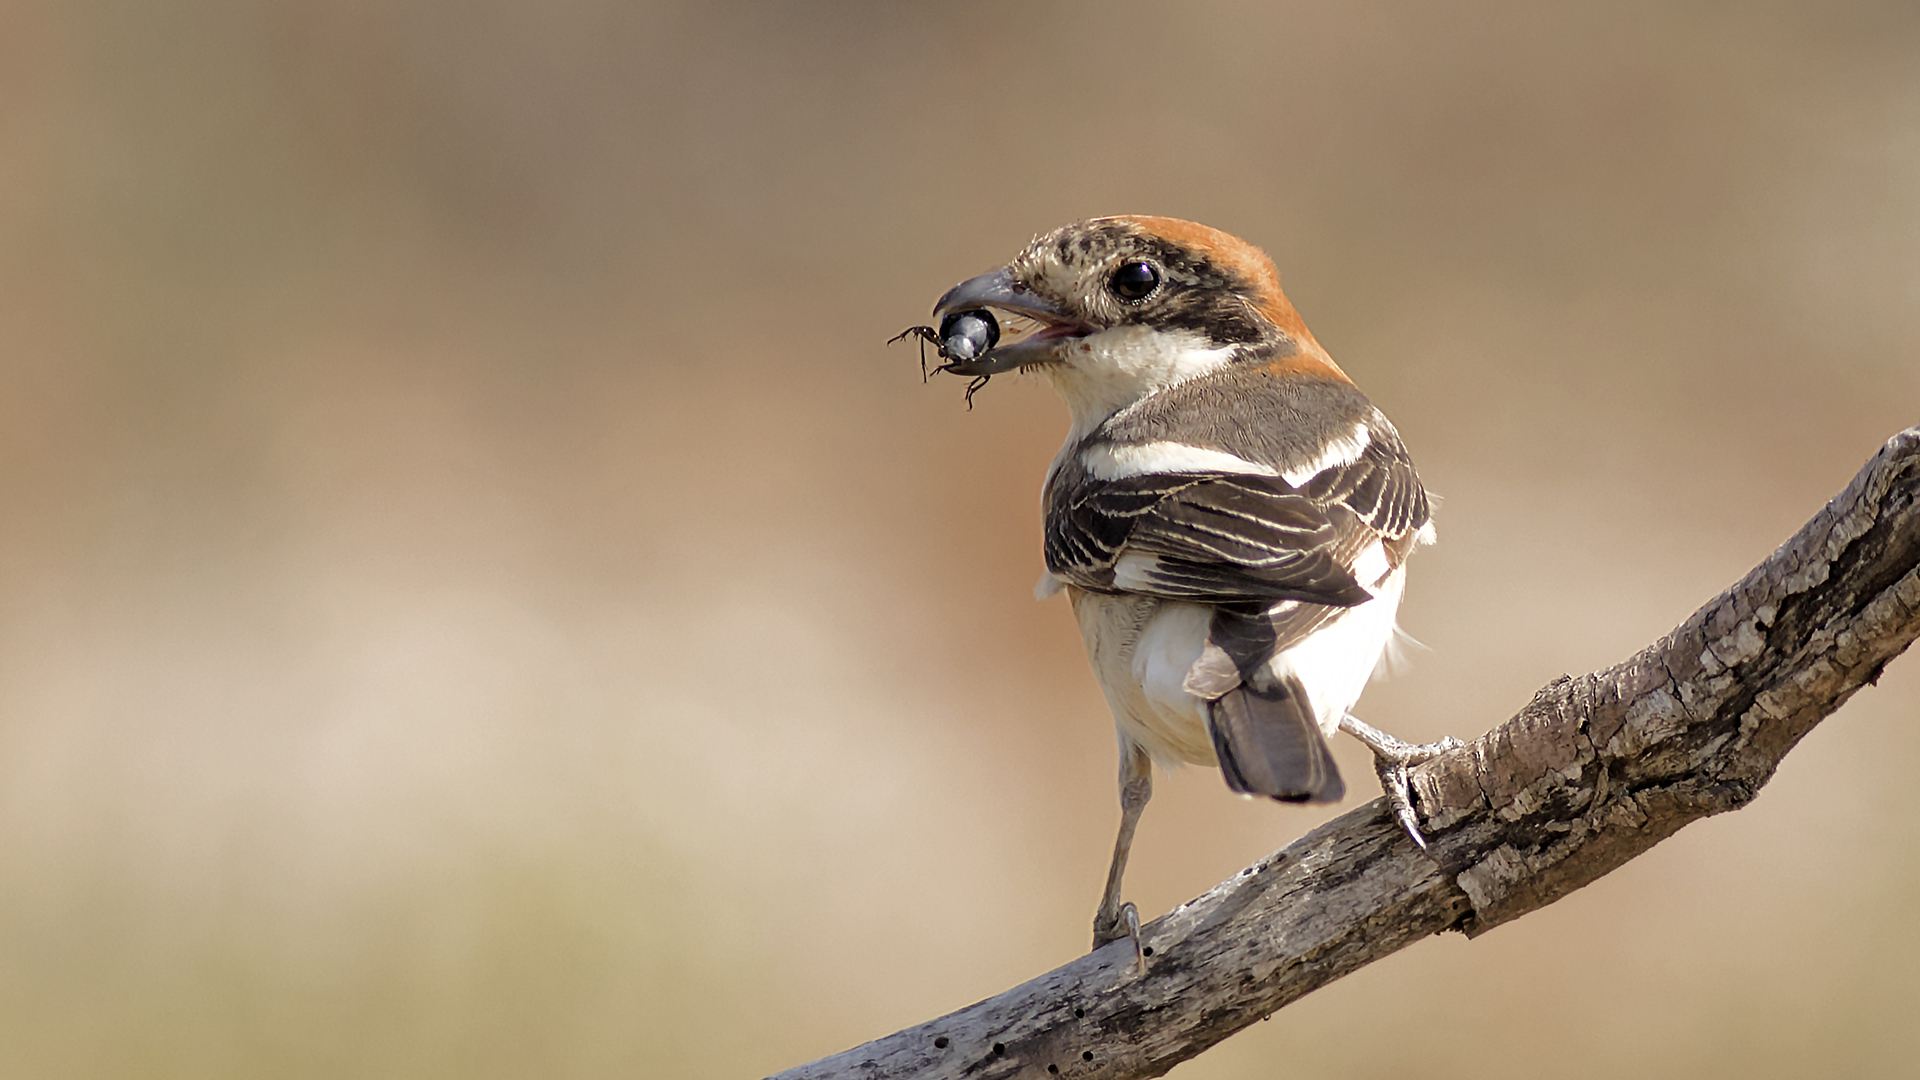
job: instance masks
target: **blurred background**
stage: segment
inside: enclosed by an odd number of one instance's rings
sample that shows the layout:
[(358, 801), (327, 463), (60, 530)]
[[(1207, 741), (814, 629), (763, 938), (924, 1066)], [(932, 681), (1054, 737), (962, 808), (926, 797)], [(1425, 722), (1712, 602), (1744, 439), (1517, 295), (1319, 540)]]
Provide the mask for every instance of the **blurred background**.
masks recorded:
[[(1360, 715), (1407, 738), (1480, 735), (1556, 675), (1612, 664), (1663, 633), (1769, 553), (1920, 411), (1920, 6), (1887, 2), (966, 4), (371, 0), (0, 0), (0, 1037), (7, 1077), (753, 1077), (982, 999), (1083, 952), (1117, 817), (1111, 728), (1063, 599), (1037, 604), (1039, 481), (1066, 421), (1043, 383), (999, 378), (966, 410), (956, 378), (922, 381), (913, 345), (884, 345), (955, 281), (998, 265), (1035, 233), (1096, 213), (1195, 217), (1267, 247), (1319, 339), (1397, 423), (1442, 505), (1439, 544), (1417, 557), (1402, 623), (1431, 649), (1363, 700)], [(1177, 1077), (1896, 1075), (1920, 1053), (1920, 813), (1912, 799), (1920, 661), (1907, 656), (1800, 746), (1752, 808), (1697, 825), (1584, 892), (1478, 940), (1435, 938), (1330, 987), (1175, 1071)], [(1343, 739), (1350, 802), (1319, 812), (1232, 799), (1212, 770), (1163, 777), (1137, 845), (1128, 892), (1153, 917), (1371, 794), (1364, 749)]]

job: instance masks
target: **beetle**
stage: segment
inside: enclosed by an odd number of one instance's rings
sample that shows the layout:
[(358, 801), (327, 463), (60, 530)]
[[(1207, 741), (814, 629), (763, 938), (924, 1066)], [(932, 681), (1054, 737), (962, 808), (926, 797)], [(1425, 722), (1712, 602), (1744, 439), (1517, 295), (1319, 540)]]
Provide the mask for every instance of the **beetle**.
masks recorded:
[[(921, 342), (923, 379), (927, 373), (924, 350), (927, 343), (934, 344), (943, 362), (935, 370), (962, 373), (959, 368), (990, 350), (999, 342), (1000, 332), (998, 321), (991, 311), (982, 308), (948, 313), (942, 320), (939, 329), (923, 325), (910, 327), (888, 341), (889, 345), (912, 336)], [(965, 393), (966, 404), (971, 408), (973, 394), (990, 380), (991, 375), (976, 375), (970, 383)]]

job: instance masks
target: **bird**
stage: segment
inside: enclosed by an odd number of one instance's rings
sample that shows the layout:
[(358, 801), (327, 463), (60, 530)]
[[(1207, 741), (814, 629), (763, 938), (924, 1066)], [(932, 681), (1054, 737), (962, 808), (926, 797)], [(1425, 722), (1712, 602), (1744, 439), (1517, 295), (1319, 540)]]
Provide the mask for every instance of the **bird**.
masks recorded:
[[(1321, 346), (1282, 291), (1273, 261), (1259, 247), (1209, 226), (1164, 216), (1117, 216), (1086, 219), (1038, 236), (1003, 267), (956, 284), (933, 307), (956, 346), (941, 369), (976, 380), (1019, 369), (1045, 377), (1068, 406), (1069, 431), (1043, 482), (1045, 570), (1034, 593), (1043, 599), (1065, 591), (1116, 726), (1121, 822), (1094, 926), (1094, 947), (1130, 939), (1137, 967), (1146, 967), (1137, 908), (1122, 898), (1122, 883), (1139, 817), (1151, 797), (1153, 766), (1217, 765), (1232, 792), (1303, 804), (1339, 801), (1346, 791), (1327, 739), (1344, 729), (1371, 748), (1391, 812), (1419, 847), (1426, 845), (1408, 795), (1408, 767), (1460, 746), (1455, 739), (1409, 745), (1349, 714), (1395, 635), (1409, 555), (1434, 539), (1431, 500), (1397, 431)], [(998, 317), (1025, 334), (1002, 342)]]

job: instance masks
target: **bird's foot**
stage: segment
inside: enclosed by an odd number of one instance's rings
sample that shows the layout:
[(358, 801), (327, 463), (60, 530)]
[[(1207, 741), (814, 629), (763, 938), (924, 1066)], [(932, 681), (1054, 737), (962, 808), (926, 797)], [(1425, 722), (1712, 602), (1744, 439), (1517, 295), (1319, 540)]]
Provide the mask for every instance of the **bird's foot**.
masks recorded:
[(1133, 970), (1137, 973), (1144, 972), (1146, 965), (1146, 959), (1140, 934), (1140, 922), (1137, 910), (1133, 903), (1126, 902), (1110, 913), (1104, 909), (1097, 913), (1094, 923), (1094, 950), (1115, 941), (1127, 940), (1131, 942), (1134, 954)]
[(1342, 719), (1340, 727), (1366, 744), (1375, 756), (1375, 767), (1391, 810), (1399, 823), (1418, 847), (1425, 851), (1427, 844), (1411, 802), (1409, 769), (1466, 744), (1450, 736), (1428, 744), (1410, 744), (1370, 726), (1348, 714)]

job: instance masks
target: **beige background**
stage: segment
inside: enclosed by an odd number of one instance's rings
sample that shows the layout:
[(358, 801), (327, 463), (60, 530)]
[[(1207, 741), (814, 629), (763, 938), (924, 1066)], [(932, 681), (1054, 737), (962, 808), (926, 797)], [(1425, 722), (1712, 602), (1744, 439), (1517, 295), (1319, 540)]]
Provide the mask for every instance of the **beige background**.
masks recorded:
[[(1037, 231), (1098, 212), (1196, 217), (1267, 247), (1318, 337), (1397, 422), (1442, 506), (1439, 545), (1416, 558), (1403, 623), (1433, 650), (1364, 699), (1361, 716), (1409, 738), (1482, 733), (1555, 675), (1611, 663), (1663, 632), (1769, 552), (1920, 409), (1920, 8), (1911, 3), (778, 4), (384, 0), (5, 0), (0, 3), (0, 1066), (7, 1077), (748, 1077), (800, 1062), (981, 998), (1082, 952), (1116, 817), (1110, 726), (1062, 600), (1036, 605), (1038, 481), (1065, 423), (1044, 385), (999, 379), (965, 412), (957, 379), (922, 384), (911, 346), (883, 346), (953, 282), (998, 264)], [(1330, 988), (1176, 1071), (1175, 1077), (1896, 1076), (1920, 1054), (1919, 660), (1907, 656), (1797, 750), (1751, 809), (1694, 827), (1605, 881), (1482, 940), (1435, 939)], [(1166, 779), (1145, 819), (1129, 892), (1153, 916), (1331, 815), (1231, 799), (1211, 771)], [(1365, 752), (1347, 740), (1338, 752), (1365, 801)]]

